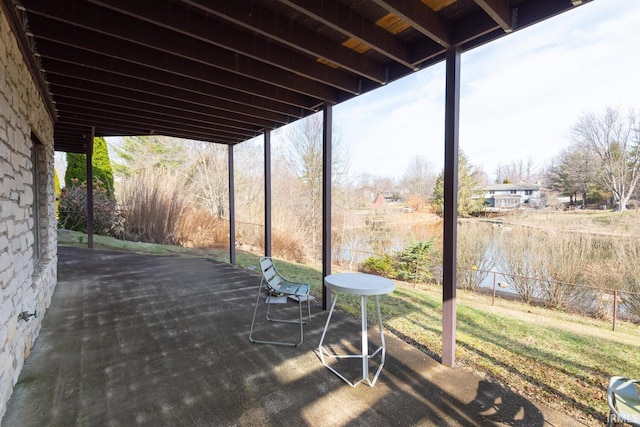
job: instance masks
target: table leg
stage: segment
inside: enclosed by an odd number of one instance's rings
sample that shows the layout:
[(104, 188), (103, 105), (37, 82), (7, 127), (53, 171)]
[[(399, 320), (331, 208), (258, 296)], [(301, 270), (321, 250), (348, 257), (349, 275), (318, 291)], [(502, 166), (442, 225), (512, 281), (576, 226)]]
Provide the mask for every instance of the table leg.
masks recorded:
[(362, 362), (363, 380), (369, 382), (368, 361), (369, 357), (368, 350), (368, 342), (367, 319), (367, 296), (362, 294), (361, 299), (361, 311), (362, 333)]

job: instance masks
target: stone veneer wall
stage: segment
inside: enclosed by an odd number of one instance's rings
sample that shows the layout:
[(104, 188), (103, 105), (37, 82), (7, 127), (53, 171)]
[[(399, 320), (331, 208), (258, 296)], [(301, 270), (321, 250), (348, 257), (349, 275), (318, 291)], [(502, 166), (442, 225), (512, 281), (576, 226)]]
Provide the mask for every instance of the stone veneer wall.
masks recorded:
[[(45, 310), (49, 306), (57, 278), (57, 244), (55, 215), (53, 125), (42, 98), (24, 60), (4, 11), (0, 6), (0, 421), (5, 413), (7, 404), (24, 364), (38, 335)], [(25, 321), (17, 318), (22, 311), (37, 312), (37, 316)], [(36, 165), (32, 165), (32, 149), (36, 150)], [(40, 143), (34, 145), (32, 135), (36, 135)], [(34, 167), (38, 178), (34, 181)]]

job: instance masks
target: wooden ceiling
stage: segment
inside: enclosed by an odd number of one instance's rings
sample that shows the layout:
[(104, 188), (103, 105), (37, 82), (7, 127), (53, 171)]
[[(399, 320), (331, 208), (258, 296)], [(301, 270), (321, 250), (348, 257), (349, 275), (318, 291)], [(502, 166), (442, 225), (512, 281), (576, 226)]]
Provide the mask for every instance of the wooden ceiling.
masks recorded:
[(50, 103), (50, 111), (56, 122), (54, 138), (56, 150), (82, 152), (93, 127), (97, 136), (140, 135), (165, 135), (233, 145), (319, 111), (325, 103), (337, 104), (443, 60), (448, 47), (460, 47), (462, 52), (580, 5), (579, 0), (179, 0), (2, 0), (3, 8), (15, 30), (33, 73), (38, 77), (42, 93)]

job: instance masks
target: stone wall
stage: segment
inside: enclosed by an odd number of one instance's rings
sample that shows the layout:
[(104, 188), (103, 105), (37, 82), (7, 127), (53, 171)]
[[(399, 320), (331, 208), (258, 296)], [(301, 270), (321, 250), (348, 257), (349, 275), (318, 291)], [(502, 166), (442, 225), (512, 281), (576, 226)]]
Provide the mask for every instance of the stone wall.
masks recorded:
[[(6, 406), (24, 364), (37, 337), (46, 309), (49, 305), (56, 284), (57, 264), (55, 205), (53, 170), (53, 123), (21, 53), (4, 11), (0, 7), (0, 421), (6, 410)], [(37, 316), (24, 320), (19, 319), (20, 313), (25, 311), (32, 313), (37, 312)]]

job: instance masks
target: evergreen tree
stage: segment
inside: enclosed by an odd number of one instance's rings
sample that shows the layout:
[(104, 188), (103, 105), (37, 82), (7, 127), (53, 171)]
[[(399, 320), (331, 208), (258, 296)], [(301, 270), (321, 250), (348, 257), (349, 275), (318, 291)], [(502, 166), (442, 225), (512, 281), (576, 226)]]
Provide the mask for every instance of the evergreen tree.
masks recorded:
[[(107, 196), (112, 196), (113, 190), (113, 173), (109, 156), (106, 142), (103, 137), (95, 137), (92, 157), (93, 177), (94, 182), (98, 180), (102, 182), (101, 187), (107, 189)], [(81, 153), (67, 153), (67, 168), (65, 176), (65, 185), (71, 188), (73, 179), (77, 179), (77, 185), (87, 181), (86, 159), (86, 155)]]
[[(481, 174), (479, 170), (470, 163), (465, 153), (460, 149), (458, 164), (458, 204), (457, 209), (458, 215), (468, 215), (481, 209), (483, 203), (483, 199), (474, 199), (473, 197), (481, 184)], [(437, 177), (433, 195), (433, 205), (437, 213), (442, 214), (444, 205), (444, 170)]]
[(77, 179), (77, 183), (86, 182), (87, 178), (86, 165), (86, 158), (85, 154), (77, 153), (67, 153), (67, 167), (65, 175), (65, 186), (69, 188), (73, 186), (72, 180)]
[(107, 189), (107, 196), (112, 196), (114, 185), (113, 172), (108, 152), (106, 141), (103, 137), (94, 138), (94, 147), (92, 159), (93, 173), (94, 181), (101, 181), (102, 183), (101, 187)]

